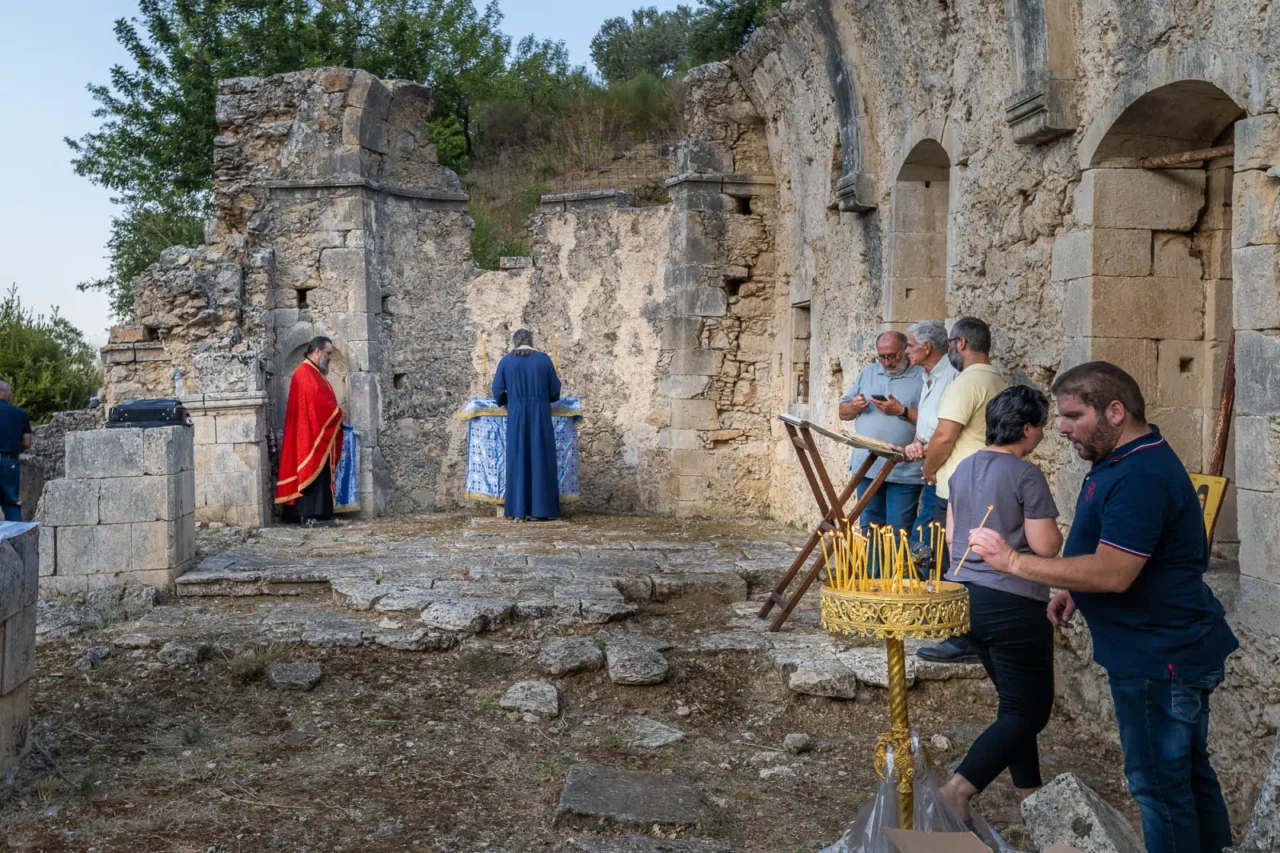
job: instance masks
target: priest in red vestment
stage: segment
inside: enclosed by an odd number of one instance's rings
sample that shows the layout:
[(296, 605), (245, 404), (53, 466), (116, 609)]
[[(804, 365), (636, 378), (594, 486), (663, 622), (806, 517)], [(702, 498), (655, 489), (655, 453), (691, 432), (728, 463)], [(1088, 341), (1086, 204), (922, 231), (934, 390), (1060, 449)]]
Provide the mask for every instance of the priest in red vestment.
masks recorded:
[(309, 526), (334, 524), (334, 479), (342, 449), (341, 439), (343, 412), (326, 377), (333, 353), (333, 342), (327, 337), (317, 337), (309, 342), (304, 360), (292, 376), (286, 410), (275, 503), (282, 505), (284, 518)]

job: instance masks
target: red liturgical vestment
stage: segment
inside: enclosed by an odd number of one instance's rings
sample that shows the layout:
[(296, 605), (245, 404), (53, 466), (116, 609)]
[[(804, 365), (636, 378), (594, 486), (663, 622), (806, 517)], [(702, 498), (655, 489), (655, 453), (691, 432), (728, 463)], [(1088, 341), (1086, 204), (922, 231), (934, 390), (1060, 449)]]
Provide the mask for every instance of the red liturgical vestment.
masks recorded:
[(342, 409), (338, 406), (335, 394), (327, 379), (310, 360), (304, 360), (293, 374), (288, 397), (275, 498), (276, 504), (292, 504), (322, 472), (326, 463), (331, 464), (331, 472), (336, 471), (341, 452)]

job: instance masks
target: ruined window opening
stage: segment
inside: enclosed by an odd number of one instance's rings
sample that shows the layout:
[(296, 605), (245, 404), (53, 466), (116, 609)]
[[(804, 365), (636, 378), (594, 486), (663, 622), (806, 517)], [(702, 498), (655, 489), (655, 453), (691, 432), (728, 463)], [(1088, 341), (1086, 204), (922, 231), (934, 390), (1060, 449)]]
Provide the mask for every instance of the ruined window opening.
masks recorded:
[(307, 298), (308, 290), (304, 288), (295, 288), (296, 298), (297, 309), (304, 310), (309, 307)]
[(407, 374), (403, 373), (396, 373), (393, 377), (393, 385), (395, 389), (405, 389), (407, 386)]
[(1194, 373), (1194, 358), (1190, 357), (1183, 357), (1179, 359), (1179, 372), (1182, 374), (1190, 374)]
[(916, 144), (905, 159), (895, 179), (890, 222), (891, 247), (888, 280), (883, 297), (883, 320), (891, 324), (905, 324), (928, 319), (939, 319), (947, 315), (947, 227), (949, 216), (950, 159), (940, 143), (932, 139), (925, 139)]
[(748, 282), (750, 278), (744, 277), (734, 277), (725, 280), (726, 295), (731, 298), (739, 296), (742, 286)]
[(810, 400), (810, 344), (812, 331), (810, 305), (806, 304), (793, 306), (792, 323), (791, 369), (793, 380), (792, 385), (795, 404), (807, 404)]
[(752, 215), (752, 199), (748, 196), (738, 196), (734, 197), (736, 213), (740, 215)]
[(381, 299), (381, 307), (382, 313), (387, 314), (392, 313), (391, 308), (391, 303), (392, 295), (383, 295)]

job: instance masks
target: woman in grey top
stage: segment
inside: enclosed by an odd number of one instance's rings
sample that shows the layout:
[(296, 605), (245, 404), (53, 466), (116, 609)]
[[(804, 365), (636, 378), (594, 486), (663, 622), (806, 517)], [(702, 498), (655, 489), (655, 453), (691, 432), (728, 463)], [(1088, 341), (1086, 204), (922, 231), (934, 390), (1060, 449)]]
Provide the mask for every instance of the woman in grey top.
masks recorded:
[(963, 583), (969, 591), (971, 620), (970, 640), (976, 645), (981, 662), (1000, 696), (996, 721), (979, 736), (953, 776), (942, 786), (943, 797), (958, 817), (969, 819), (969, 801), (1007, 768), (1022, 798), (1042, 786), (1036, 737), (1048, 722), (1053, 702), (1053, 629), (1046, 616), (1049, 588), (994, 571), (973, 553), (959, 566), (968, 546), (969, 531), (982, 525), (999, 532), (1016, 550), (1048, 557), (1057, 555), (1064, 541), (1055, 521), (1059, 513), (1042, 470), (1024, 459), (1041, 443), (1050, 408), (1044, 394), (1027, 386), (1011, 386), (990, 401), (986, 407), (987, 447), (961, 462), (949, 481), (950, 495), (946, 531), (953, 562), (945, 579)]

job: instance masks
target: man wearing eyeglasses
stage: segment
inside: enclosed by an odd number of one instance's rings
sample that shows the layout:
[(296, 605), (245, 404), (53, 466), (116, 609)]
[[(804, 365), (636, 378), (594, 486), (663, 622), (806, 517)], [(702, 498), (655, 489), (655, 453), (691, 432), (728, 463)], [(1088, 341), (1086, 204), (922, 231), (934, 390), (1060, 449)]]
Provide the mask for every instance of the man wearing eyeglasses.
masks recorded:
[[(860, 373), (852, 387), (840, 400), (839, 415), (841, 420), (853, 420), (856, 434), (872, 437), (900, 447), (912, 442), (915, 432), (915, 418), (923, 388), (924, 374), (921, 368), (911, 364), (906, 351), (907, 339), (901, 332), (892, 331), (881, 334), (876, 341), (876, 361)], [(898, 530), (909, 530), (916, 517), (918, 502), (923, 485), (920, 461), (909, 461), (895, 466), (858, 520), (864, 529), (871, 524), (891, 524)], [(857, 493), (860, 498), (884, 465), (883, 459), (877, 459), (857, 487)], [(856, 470), (864, 461), (869, 451), (855, 449), (850, 460), (850, 471)]]

